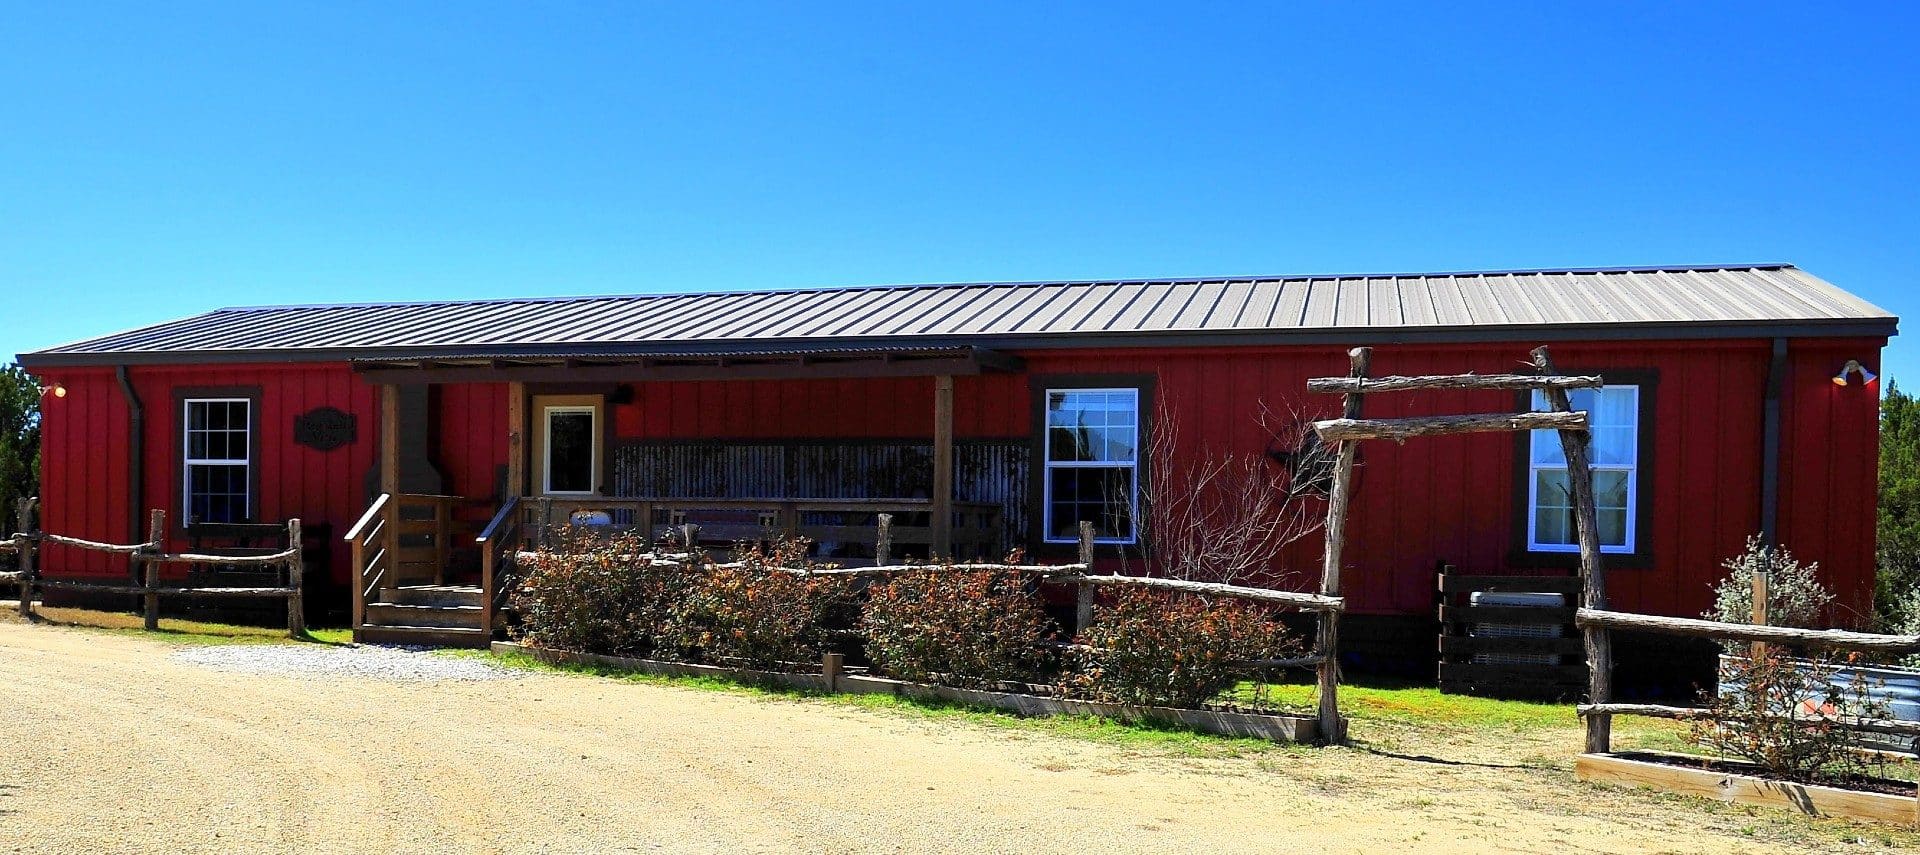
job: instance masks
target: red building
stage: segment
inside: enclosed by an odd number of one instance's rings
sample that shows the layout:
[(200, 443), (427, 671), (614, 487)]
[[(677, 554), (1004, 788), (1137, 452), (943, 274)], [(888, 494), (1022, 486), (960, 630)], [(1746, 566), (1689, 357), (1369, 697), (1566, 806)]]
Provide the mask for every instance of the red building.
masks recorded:
[[(58, 391), (44, 406), (43, 528), (98, 540), (137, 542), (147, 508), (166, 509), (171, 537), (184, 543), (197, 523), (299, 519), (332, 531), (328, 573), (338, 592), (363, 571), (343, 539), (380, 493), (458, 497), (414, 503), (425, 520), (441, 505), (451, 521), (439, 529), (395, 511), (394, 582), (431, 574), (444, 583), (473, 582), (483, 561), (472, 534), (497, 516), (524, 519), (548, 495), (560, 509), (653, 526), (694, 519), (718, 536), (759, 525), (826, 531), (830, 547), (858, 560), (860, 535), (882, 509), (904, 521), (902, 543), (1069, 554), (1076, 521), (1097, 520), (1104, 555), (1137, 543), (1131, 503), (1152, 462), (1142, 450), (1154, 432), (1178, 427), (1164, 466), (1185, 467), (1206, 453), (1259, 454), (1282, 468), (1297, 450), (1278, 443), (1272, 414), (1326, 414), (1334, 403), (1303, 391), (1307, 378), (1345, 373), (1347, 347), (1372, 345), (1374, 375), (1516, 371), (1532, 347), (1548, 343), (1562, 372), (1603, 374), (1608, 388), (1575, 398), (1592, 415), (1601, 524), (1617, 607), (1686, 616), (1705, 609), (1721, 562), (1758, 533), (1815, 562), (1843, 602), (1842, 621), (1871, 612), (1878, 394), (1861, 373), (1834, 380), (1851, 360), (1874, 372), (1897, 318), (1793, 266), (1770, 265), (1440, 274), (992, 284), (612, 297), (227, 309), (21, 355), (20, 361)], [(1551, 444), (1504, 433), (1367, 445), (1359, 471), (1345, 578), (1352, 614), (1398, 618), (1431, 636), (1436, 562), (1492, 573), (1564, 572), (1573, 549)], [(1368, 417), (1509, 410), (1529, 404), (1504, 391), (1385, 395), (1368, 401)], [(113, 559), (47, 548), (48, 574), (124, 574)], [(1273, 561), (1272, 577), (1314, 579), (1320, 543), (1308, 536)], [(360, 608), (370, 637), (381, 637), (379, 585)]]

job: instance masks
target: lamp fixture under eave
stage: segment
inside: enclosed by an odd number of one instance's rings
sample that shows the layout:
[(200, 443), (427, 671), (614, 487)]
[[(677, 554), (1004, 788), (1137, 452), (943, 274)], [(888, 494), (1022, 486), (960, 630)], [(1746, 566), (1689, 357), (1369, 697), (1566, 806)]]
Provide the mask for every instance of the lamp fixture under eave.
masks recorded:
[(1877, 375), (1863, 366), (1858, 360), (1848, 360), (1840, 372), (1833, 377), (1832, 381), (1835, 385), (1842, 386), (1850, 385), (1850, 376), (1857, 373), (1860, 377), (1860, 385), (1869, 385), (1877, 381)]

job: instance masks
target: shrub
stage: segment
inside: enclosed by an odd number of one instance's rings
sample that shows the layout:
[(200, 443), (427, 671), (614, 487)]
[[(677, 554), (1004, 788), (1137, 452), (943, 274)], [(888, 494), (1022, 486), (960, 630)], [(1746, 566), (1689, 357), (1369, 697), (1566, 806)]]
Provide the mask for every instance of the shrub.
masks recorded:
[[(1795, 659), (1771, 648), (1760, 658), (1730, 656), (1721, 661), (1721, 692), (1709, 703), (1710, 717), (1696, 722), (1691, 729), (1692, 739), (1705, 747), (1748, 760), (1778, 778), (1807, 783), (1823, 777), (1840, 778), (1865, 771), (1863, 759), (1866, 746), (1859, 733), (1842, 725), (1841, 717), (1884, 718), (1889, 714), (1886, 705), (1869, 698), (1867, 678), (1856, 673), (1851, 680), (1844, 676), (1843, 667), (1860, 663), (1857, 655), (1839, 661)], [(1843, 676), (1830, 679), (1838, 670)]]
[(1703, 615), (1708, 619), (1731, 623), (1750, 623), (1752, 619), (1752, 584), (1756, 572), (1768, 572), (1767, 623), (1776, 626), (1813, 628), (1820, 622), (1823, 612), (1835, 597), (1817, 580), (1818, 563), (1800, 564), (1785, 548), (1770, 548), (1764, 545), (1758, 536), (1751, 536), (1742, 554), (1723, 563), (1729, 574), (1714, 587), (1714, 607)]
[[(1894, 601), (1879, 604), (1884, 614), (1884, 631), (1891, 634), (1908, 635), (1920, 635), (1920, 588), (1896, 594)], [(1909, 668), (1920, 668), (1920, 652), (1899, 657), (1896, 664)]]
[(669, 634), (682, 655), (719, 664), (740, 664), (763, 669), (786, 669), (800, 663), (817, 661), (826, 643), (825, 620), (845, 598), (846, 587), (839, 579), (795, 574), (786, 569), (806, 566), (804, 541), (793, 541), (766, 548), (755, 546), (741, 551), (735, 566), (712, 567), (674, 608)]
[(562, 534), (555, 543), (520, 559), (523, 579), (512, 594), (512, 606), (521, 616), (520, 632), (522, 639), (544, 647), (624, 656), (651, 656), (661, 652), (676, 606), (701, 577), (697, 570), (682, 565), (644, 566), (638, 558), (649, 551), (643, 538), (630, 534), (603, 535), (585, 530)]
[(1282, 658), (1298, 655), (1301, 646), (1267, 610), (1236, 600), (1215, 601), (1199, 596), (1123, 589), (1106, 608), (1096, 610), (1094, 622), (1081, 640), (1086, 646), (1077, 650), (1073, 686), (1097, 698), (1132, 704), (1199, 707), (1234, 683), (1239, 673), (1231, 664), (1239, 661)]
[(934, 570), (900, 574), (869, 589), (861, 623), (869, 658), (888, 673), (901, 679), (967, 686), (1002, 681), (1028, 682), (1039, 678), (1049, 658), (1040, 644), (1057, 630), (1021, 577), (1011, 573)]

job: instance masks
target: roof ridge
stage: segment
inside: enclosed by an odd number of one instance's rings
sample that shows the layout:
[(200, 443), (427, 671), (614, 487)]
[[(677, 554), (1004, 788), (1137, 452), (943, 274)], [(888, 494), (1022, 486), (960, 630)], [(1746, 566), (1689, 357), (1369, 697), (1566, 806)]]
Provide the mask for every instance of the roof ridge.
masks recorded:
[(1790, 262), (1740, 264), (1655, 265), (1398, 272), (1337, 273), (1166, 277), (1128, 277), (1044, 280), (908, 283), (722, 289), (616, 294), (586, 294), (540, 297), (514, 297), (246, 305), (215, 308), (201, 314), (366, 308), (565, 303), (735, 296), (753, 294), (769, 296), (835, 292), (985, 288), (1063, 287), (1093, 287), (1127, 285), (1173, 285), (1203, 283), (1280, 282), (1327, 280), (1453, 278), (1517, 275), (1689, 272), (1798, 269)]

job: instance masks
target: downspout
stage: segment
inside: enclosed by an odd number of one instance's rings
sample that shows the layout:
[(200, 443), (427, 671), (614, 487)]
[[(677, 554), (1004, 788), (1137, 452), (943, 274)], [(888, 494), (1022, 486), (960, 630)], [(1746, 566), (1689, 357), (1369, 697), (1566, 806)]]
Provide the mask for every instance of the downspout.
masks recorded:
[(1763, 430), (1761, 472), (1761, 495), (1760, 524), (1763, 543), (1770, 548), (1778, 546), (1781, 415), (1781, 395), (1787, 367), (1787, 338), (1777, 337), (1772, 340), (1771, 358), (1766, 383), (1763, 407)]
[(144, 540), (146, 534), (142, 531), (144, 490), (144, 409), (141, 401), (130, 380), (128, 366), (122, 365), (115, 367), (115, 375), (129, 409), (129, 458), (128, 489), (129, 543)]

